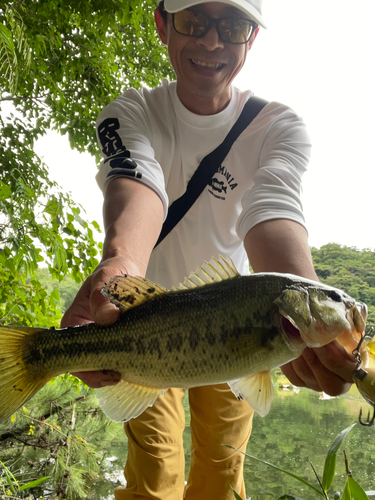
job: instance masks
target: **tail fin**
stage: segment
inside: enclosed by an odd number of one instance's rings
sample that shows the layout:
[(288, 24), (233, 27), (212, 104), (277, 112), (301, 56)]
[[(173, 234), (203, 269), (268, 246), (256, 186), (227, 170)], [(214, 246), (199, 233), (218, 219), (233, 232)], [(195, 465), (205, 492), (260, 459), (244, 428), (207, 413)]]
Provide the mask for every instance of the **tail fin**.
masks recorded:
[(5, 327), (0, 327), (0, 423), (4, 422), (19, 408), (39, 390), (47, 381), (44, 377), (39, 379), (35, 379), (35, 373), (31, 373), (30, 369), (25, 362), (24, 347), (27, 342), (27, 337), (43, 329), (37, 328), (19, 327), (7, 326)]

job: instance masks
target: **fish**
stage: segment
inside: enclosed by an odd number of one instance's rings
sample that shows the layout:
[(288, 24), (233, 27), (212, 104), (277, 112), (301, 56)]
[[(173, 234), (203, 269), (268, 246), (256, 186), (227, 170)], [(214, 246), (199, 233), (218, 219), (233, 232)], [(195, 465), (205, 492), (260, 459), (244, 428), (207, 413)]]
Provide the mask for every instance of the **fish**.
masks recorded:
[(169, 290), (144, 278), (125, 275), (112, 278), (103, 288), (102, 293), (121, 309), (121, 315), (115, 324), (104, 326), (93, 323), (61, 329), (11, 326), (0, 326), (0, 423), (4, 422), (51, 379), (61, 374), (97, 370), (112, 370), (121, 373), (121, 380), (116, 385), (96, 389), (100, 405), (107, 416), (114, 421), (127, 421), (138, 416), (171, 387), (189, 388), (227, 382), (236, 397), (247, 401), (254, 411), (263, 416), (269, 412), (273, 395), (273, 387), (270, 371), (300, 356), (306, 346), (320, 347), (339, 337), (355, 346), (365, 330), (367, 315), (367, 305), (357, 302), (343, 291), (295, 275), (278, 273), (255, 273), (245, 276), (238, 273), (231, 259), (220, 257), (206, 262), (179, 285)]

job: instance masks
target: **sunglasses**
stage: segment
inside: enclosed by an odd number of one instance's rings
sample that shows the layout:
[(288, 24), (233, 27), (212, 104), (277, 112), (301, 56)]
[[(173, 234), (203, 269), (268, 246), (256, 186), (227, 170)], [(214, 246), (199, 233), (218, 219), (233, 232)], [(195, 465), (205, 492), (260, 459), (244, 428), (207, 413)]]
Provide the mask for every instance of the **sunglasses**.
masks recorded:
[(195, 12), (187, 9), (172, 14), (173, 26), (176, 32), (188, 36), (200, 38), (204, 36), (210, 30), (212, 26), (215, 26), (220, 40), (224, 42), (235, 44), (242, 44), (247, 43), (258, 26), (254, 21), (247, 19), (232, 17), (228, 17), (217, 19), (200, 12)]

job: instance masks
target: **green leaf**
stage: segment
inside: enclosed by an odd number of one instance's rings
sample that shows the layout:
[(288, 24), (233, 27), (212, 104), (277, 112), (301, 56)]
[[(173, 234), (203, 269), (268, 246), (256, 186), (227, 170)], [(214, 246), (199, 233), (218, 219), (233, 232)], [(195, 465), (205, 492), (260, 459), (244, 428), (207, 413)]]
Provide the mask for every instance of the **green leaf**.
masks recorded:
[(17, 481), (14, 476), (11, 472), (5, 465), (4, 463), (0, 461), (0, 465), (4, 468), (6, 475), (7, 481), (11, 489), (14, 494), (16, 493), (13, 483), (18, 487), (18, 485)]
[(7, 27), (0, 23), (0, 73), (4, 75), (4, 78), (9, 81), (9, 86), (12, 93), (15, 89), (18, 78), (18, 64), (16, 52), (11, 31)]
[(9, 473), (6, 473), (7, 479), (7, 481), (11, 489), (14, 494), (16, 493), (14, 487), (8, 474)]
[(271, 467), (292, 477), (312, 489), (322, 497), (326, 497), (325, 496), (322, 491), (317, 488), (302, 478), (290, 472), (280, 468), (270, 463), (256, 457), (252, 456), (237, 449), (229, 445), (223, 445), (229, 448), (233, 449), (242, 453), (247, 457), (248, 457), (264, 464)]
[(341, 498), (341, 500), (352, 500), (351, 491), (350, 486), (349, 477), (348, 475), (345, 485)]
[(350, 487), (351, 495), (354, 500), (369, 500), (369, 499), (366, 493), (361, 486), (357, 483), (353, 477), (349, 475), (347, 479), (347, 481)]
[(24, 491), (24, 490), (33, 488), (37, 486), (51, 477), (52, 476), (45, 476), (47, 477), (40, 478), (31, 482), (28, 483), (20, 487), (19, 488), (20, 491)]
[(332, 486), (335, 474), (336, 464), (336, 459), (338, 450), (347, 435), (356, 424), (353, 424), (341, 432), (334, 440), (328, 452), (325, 463), (323, 472), (322, 487), (326, 493)]
[(11, 196), (11, 191), (10, 187), (5, 184), (1, 181), (0, 182), (0, 200), (5, 200), (10, 198)]
[(230, 486), (234, 494), (236, 500), (243, 500), (240, 496), (234, 489), (232, 486)]
[(94, 219), (91, 223), (95, 229), (99, 232), (101, 232), (101, 228), (99, 224), (98, 224)]

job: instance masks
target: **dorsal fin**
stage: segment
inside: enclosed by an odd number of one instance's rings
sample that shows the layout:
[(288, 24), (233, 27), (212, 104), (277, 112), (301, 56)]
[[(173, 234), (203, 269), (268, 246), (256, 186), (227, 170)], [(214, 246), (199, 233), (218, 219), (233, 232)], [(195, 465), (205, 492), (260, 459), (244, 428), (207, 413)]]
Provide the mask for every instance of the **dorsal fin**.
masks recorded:
[(196, 271), (192, 273), (177, 287), (172, 288), (173, 291), (199, 287), (216, 282), (220, 282), (240, 275), (239, 274), (231, 258), (225, 259), (220, 255), (217, 261), (213, 256), (209, 262), (205, 261), (202, 267), (198, 267)]
[(109, 299), (111, 303), (115, 304), (123, 312), (131, 308), (139, 305), (158, 295), (166, 293), (167, 291), (164, 287), (155, 284), (147, 279), (139, 277), (134, 277), (127, 275), (115, 276), (108, 281), (102, 289), (103, 295)]

